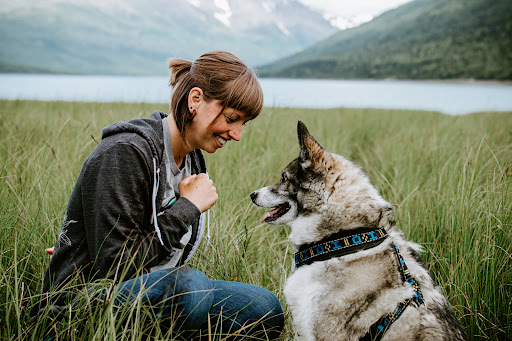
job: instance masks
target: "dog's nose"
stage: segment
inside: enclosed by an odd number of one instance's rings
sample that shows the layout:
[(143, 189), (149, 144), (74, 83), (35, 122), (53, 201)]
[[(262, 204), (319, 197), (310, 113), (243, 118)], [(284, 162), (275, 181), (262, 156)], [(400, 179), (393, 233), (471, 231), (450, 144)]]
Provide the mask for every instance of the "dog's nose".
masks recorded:
[(252, 201), (255, 202), (255, 201), (258, 196), (258, 194), (256, 190), (254, 193), (253, 191), (250, 195)]

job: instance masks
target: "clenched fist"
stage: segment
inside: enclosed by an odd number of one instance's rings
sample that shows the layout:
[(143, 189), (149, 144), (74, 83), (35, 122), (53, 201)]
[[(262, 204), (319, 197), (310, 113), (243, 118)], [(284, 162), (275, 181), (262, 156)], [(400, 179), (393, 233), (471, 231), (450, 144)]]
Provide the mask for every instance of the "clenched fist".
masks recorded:
[(200, 174), (188, 176), (182, 180), (179, 184), (179, 188), (180, 196), (186, 198), (190, 201), (197, 206), (201, 213), (204, 212), (210, 208), (216, 203), (218, 196), (216, 192), (216, 189), (213, 185), (213, 181), (209, 179), (207, 175), (201, 172)]

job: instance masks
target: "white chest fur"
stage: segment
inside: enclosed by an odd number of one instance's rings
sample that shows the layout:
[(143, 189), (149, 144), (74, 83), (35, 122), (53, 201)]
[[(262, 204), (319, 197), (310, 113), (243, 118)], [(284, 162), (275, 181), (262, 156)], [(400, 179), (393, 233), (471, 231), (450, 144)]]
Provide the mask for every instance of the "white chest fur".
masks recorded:
[(314, 340), (312, 322), (311, 317), (315, 315), (315, 301), (319, 293), (322, 289), (322, 284), (319, 278), (315, 275), (320, 269), (320, 263), (302, 267), (291, 274), (287, 280), (284, 290), (287, 302), (292, 312), (293, 322), (298, 340), (305, 341)]

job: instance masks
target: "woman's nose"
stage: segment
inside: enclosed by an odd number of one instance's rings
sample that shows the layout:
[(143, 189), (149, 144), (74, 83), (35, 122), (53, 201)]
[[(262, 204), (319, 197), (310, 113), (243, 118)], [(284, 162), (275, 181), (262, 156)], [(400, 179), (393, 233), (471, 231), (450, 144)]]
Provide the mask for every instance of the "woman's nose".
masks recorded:
[(232, 139), (236, 141), (238, 141), (241, 139), (242, 123), (239, 124), (233, 125), (234, 126), (230, 129), (229, 134)]

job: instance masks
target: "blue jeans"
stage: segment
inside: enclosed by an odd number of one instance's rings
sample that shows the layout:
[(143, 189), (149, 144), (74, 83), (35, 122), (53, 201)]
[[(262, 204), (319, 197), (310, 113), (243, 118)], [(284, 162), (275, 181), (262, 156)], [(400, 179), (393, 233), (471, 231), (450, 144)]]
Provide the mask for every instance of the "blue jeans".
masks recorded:
[(238, 337), (249, 336), (259, 336), (265, 339), (271, 339), (279, 337), (284, 325), (284, 317), (280, 302), (274, 294), (264, 288), (244, 283), (226, 281), (210, 280), (204, 273), (189, 267), (181, 267), (156, 271), (121, 283), (118, 288), (117, 303), (132, 302), (139, 296), (142, 304), (152, 306), (158, 318), (162, 318), (164, 328), (183, 331), (187, 331), (187, 339), (201, 335), (208, 335), (208, 325), (214, 334), (221, 332), (225, 336), (233, 334)]

